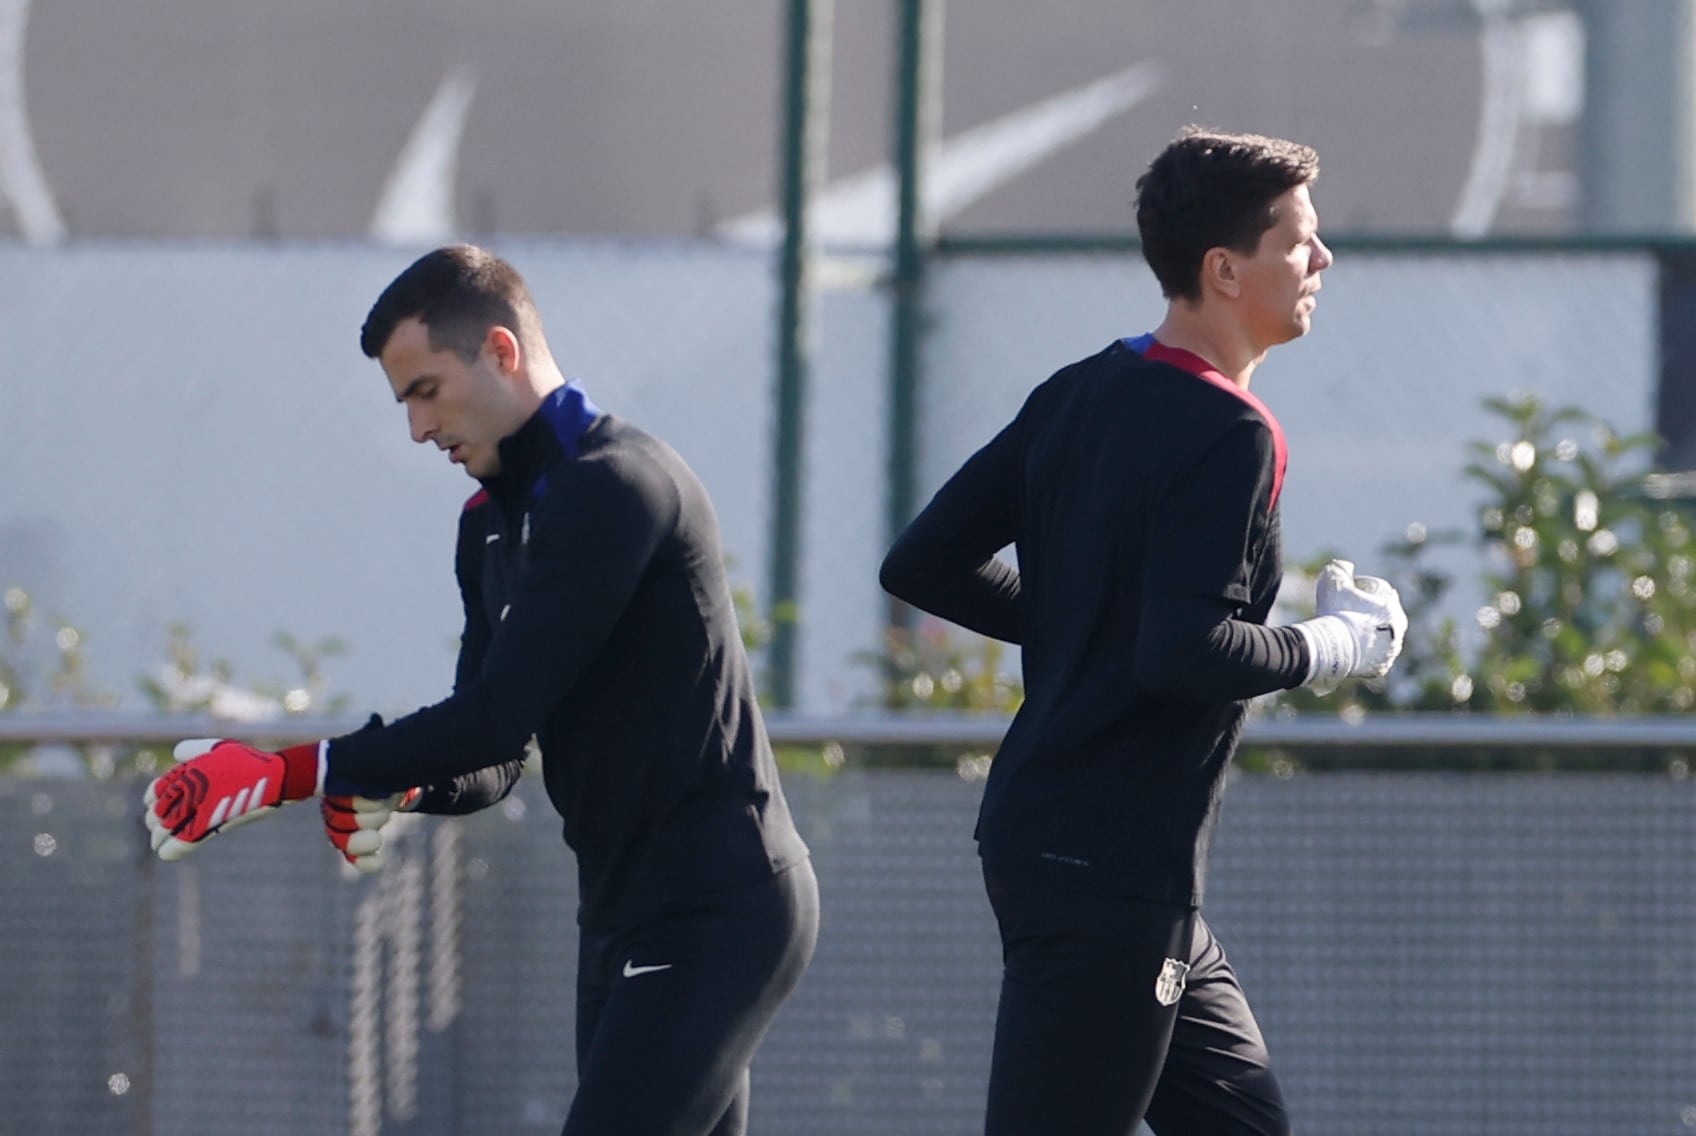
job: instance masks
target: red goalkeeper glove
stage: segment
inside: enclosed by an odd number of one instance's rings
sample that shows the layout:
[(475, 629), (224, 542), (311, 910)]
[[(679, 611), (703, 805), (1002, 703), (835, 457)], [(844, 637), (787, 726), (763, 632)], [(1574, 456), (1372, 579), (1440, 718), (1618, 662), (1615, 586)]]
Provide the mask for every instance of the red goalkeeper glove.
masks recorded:
[(144, 794), (145, 819), (153, 848), (163, 861), (182, 859), (212, 835), (270, 814), (281, 805), (321, 794), (326, 760), (326, 742), (311, 742), (272, 753), (230, 740), (196, 739), (180, 742), (173, 753), (180, 764), (152, 782)]
[(396, 812), (411, 811), (422, 796), (422, 788), (413, 788), (404, 793), (382, 798), (355, 796), (326, 796), (321, 800), (320, 807), (329, 841), (357, 871), (368, 874), (378, 871), (383, 867), (381, 830)]

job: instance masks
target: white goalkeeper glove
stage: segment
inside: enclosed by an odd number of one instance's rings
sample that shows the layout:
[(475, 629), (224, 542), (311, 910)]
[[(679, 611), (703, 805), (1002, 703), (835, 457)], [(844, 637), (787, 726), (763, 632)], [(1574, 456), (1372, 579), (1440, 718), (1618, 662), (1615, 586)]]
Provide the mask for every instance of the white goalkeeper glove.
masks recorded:
[(1310, 665), (1303, 683), (1323, 694), (1335, 689), (1342, 679), (1350, 677), (1383, 678), (1399, 656), (1409, 623), (1394, 587), (1379, 577), (1355, 577), (1353, 563), (1334, 559), (1320, 571), (1316, 588), (1317, 617), (1294, 625), (1309, 647)]

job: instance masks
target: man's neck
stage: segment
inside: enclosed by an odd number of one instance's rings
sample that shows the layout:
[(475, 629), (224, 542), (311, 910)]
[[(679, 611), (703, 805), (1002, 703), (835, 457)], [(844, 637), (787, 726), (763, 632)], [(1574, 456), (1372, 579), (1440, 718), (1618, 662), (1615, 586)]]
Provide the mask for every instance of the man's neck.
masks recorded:
[(1249, 388), (1252, 374), (1264, 357), (1264, 350), (1257, 351), (1236, 328), (1211, 320), (1202, 311), (1174, 303), (1168, 310), (1166, 317), (1154, 333), (1155, 340), (1166, 346), (1190, 352), (1211, 364), (1223, 375), (1244, 390)]
[(524, 415), (514, 427), (514, 431), (531, 417), (554, 392), (565, 385), (565, 379), (556, 367), (532, 368), (522, 378), (520, 403)]
[(535, 396), (537, 407), (557, 390), (567, 384), (563, 374), (550, 358), (542, 365), (532, 365), (529, 374), (529, 385)]

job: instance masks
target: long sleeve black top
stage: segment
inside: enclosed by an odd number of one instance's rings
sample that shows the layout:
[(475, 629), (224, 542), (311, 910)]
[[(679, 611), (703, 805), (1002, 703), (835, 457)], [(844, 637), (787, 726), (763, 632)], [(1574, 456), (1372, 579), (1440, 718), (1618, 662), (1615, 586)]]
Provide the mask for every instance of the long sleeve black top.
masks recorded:
[(598, 411), (574, 382), (556, 391), (519, 432), (501, 442), (502, 470), (462, 513), (456, 561), (466, 623), (452, 696), (380, 728), (331, 740), (328, 780), (373, 794), (426, 784), (426, 809), (461, 812), (499, 798), (516, 779), (526, 742), (534, 735), (541, 749), (544, 782), (580, 864), (580, 922), (593, 929), (620, 926), (678, 900), (774, 874), (807, 855), (783, 796), (733, 609), (715, 515), (705, 490), (675, 450), (632, 425)]
[[(1204, 891), (1206, 851), (1225, 771), (1250, 697), (1300, 683), (1309, 663), (1299, 632), (1264, 626), (1281, 580), (1278, 499), (1284, 468), (1283, 434), (1269, 409), (1196, 358), (1145, 338), (1120, 342), (1059, 372), (1030, 395), (1017, 417), (959, 470), (895, 542), (880, 575), (886, 590), (924, 610), (984, 634), (1021, 645), (1026, 697), (995, 759), (982, 803), (977, 834), (985, 864), (994, 870), (1046, 875), (1056, 886), (1198, 905)], [(1017, 570), (995, 555), (1010, 543), (1017, 550)]]

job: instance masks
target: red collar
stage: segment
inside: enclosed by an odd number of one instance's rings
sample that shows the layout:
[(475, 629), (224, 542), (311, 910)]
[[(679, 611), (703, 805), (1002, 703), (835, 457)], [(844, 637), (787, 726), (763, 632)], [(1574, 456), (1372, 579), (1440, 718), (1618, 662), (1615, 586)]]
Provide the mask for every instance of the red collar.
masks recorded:
[(1151, 336), (1146, 336), (1134, 346), (1147, 359), (1177, 367), (1243, 400), (1255, 409), (1267, 423), (1273, 435), (1276, 467), (1269, 508), (1275, 508), (1280, 495), (1287, 464), (1287, 443), (1281, 424), (1261, 399), (1225, 376), (1209, 362), (1194, 353), (1162, 344)]

